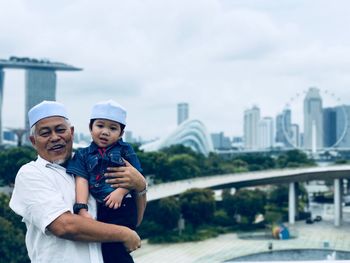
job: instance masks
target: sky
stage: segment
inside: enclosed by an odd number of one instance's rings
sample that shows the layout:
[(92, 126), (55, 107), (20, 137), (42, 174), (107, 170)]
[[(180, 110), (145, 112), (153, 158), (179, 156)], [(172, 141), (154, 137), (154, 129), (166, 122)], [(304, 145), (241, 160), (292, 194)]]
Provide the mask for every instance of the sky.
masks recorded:
[[(243, 111), (255, 105), (260, 108), (262, 117), (269, 116), (274, 117), (288, 105), (295, 114), (291, 117), (297, 122), (304, 94), (311, 87), (318, 87), (328, 104), (350, 104), (350, 36), (348, 32), (350, 1), (342, 0), (160, 0), (127, 1), (113, 0), (98, 1), (68, 0), (54, 1), (0, 0), (0, 59), (7, 59), (11, 56), (38, 58), (46, 58), (54, 62), (61, 62), (83, 68), (80, 72), (57, 72), (57, 100), (65, 104), (77, 132), (88, 133), (90, 109), (95, 102), (112, 99), (123, 105), (128, 112), (126, 129), (144, 140), (150, 140), (161, 137), (175, 129), (177, 124), (177, 103), (189, 102), (190, 118), (202, 121), (210, 133), (224, 132), (226, 136), (243, 136)], [(16, 128), (24, 127), (24, 71), (6, 69), (2, 115), (3, 127)]]

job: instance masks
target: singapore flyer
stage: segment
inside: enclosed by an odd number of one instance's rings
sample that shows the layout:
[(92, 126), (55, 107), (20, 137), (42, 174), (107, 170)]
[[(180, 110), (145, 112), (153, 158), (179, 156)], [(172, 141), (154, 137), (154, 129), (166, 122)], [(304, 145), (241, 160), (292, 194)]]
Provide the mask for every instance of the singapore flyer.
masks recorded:
[(322, 90), (315, 87), (310, 87), (309, 89), (294, 94), (285, 105), (282, 116), (282, 130), (286, 146), (290, 148), (294, 148), (314, 151), (339, 148), (349, 146), (345, 145), (349, 123), (349, 119), (350, 106), (346, 106), (338, 96), (330, 90), (326, 89)]

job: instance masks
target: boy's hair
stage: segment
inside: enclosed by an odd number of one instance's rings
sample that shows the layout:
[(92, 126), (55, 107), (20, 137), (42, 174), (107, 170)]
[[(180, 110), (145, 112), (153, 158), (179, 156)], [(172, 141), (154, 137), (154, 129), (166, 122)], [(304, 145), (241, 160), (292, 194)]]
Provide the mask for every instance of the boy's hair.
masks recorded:
[[(91, 131), (92, 129), (92, 127), (95, 120), (98, 120), (96, 119), (90, 119), (89, 128)], [(120, 124), (121, 130), (121, 134), (123, 134), (124, 130), (126, 125), (122, 124), (118, 122)]]

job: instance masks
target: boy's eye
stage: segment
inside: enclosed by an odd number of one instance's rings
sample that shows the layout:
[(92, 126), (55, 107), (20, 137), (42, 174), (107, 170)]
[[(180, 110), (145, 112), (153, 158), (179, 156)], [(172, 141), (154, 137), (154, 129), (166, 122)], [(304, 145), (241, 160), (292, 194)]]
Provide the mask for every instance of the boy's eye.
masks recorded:
[(119, 130), (115, 127), (111, 127), (111, 130), (114, 131)]
[(99, 128), (103, 128), (103, 126), (104, 125), (100, 124), (95, 125)]

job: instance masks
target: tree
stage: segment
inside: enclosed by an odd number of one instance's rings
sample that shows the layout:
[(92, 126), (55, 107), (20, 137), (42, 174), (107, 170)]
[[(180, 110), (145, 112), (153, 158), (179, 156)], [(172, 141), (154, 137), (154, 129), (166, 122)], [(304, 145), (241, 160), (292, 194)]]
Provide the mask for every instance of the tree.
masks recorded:
[(188, 154), (178, 154), (170, 157), (169, 156), (168, 163), (168, 169), (169, 173), (166, 179), (169, 181), (179, 180), (184, 179), (196, 177), (200, 175), (200, 170), (195, 158), (192, 156)]
[(171, 230), (177, 227), (181, 212), (180, 208), (180, 204), (178, 200), (177, 199), (173, 197), (168, 197), (170, 198), (161, 199), (159, 202), (158, 206), (157, 217), (154, 218), (156, 222), (157, 223), (162, 226), (164, 230)]
[(181, 209), (184, 219), (189, 223), (195, 228), (205, 223), (210, 223), (214, 217), (215, 205), (214, 192), (209, 189), (192, 189), (187, 191), (180, 195), (180, 199)]
[(6, 185), (13, 184), (15, 180), (16, 175), (21, 166), (35, 159), (36, 158), (36, 154), (33, 148), (29, 147), (14, 147), (5, 150), (0, 153), (0, 183)]
[(283, 168), (287, 167), (292, 168), (306, 166), (314, 165), (314, 161), (313, 159), (309, 159), (307, 155), (303, 152), (299, 150), (295, 149), (296, 150), (291, 150), (284, 153), (278, 156), (277, 161), (277, 163), (278, 167)]
[(270, 192), (268, 200), (269, 200), (269, 203), (271, 203), (275, 205), (275, 206), (279, 208), (286, 207), (288, 206), (289, 190), (288, 185), (284, 185), (286, 184), (282, 185), (279, 185), (274, 187), (272, 191)]
[(9, 196), (0, 193), (0, 248), (1, 262), (20, 263), (25, 263), (29, 262), (29, 260), (24, 240), (25, 232), (25, 225), (21, 222), (21, 218), (14, 213), (8, 206), (9, 200)]
[(258, 189), (253, 190), (249, 190), (243, 189), (244, 190), (239, 190), (233, 195), (226, 193), (223, 197), (223, 204), (225, 209), (230, 216), (237, 215), (243, 216), (247, 218), (249, 224), (253, 223), (256, 215), (260, 213), (262, 214), (265, 212), (266, 198), (266, 193)]
[(161, 152), (138, 152), (138, 157), (140, 160), (142, 167), (144, 176), (145, 175), (153, 175), (154, 177), (155, 183), (160, 183), (164, 181), (169, 173), (168, 157), (165, 153)]

